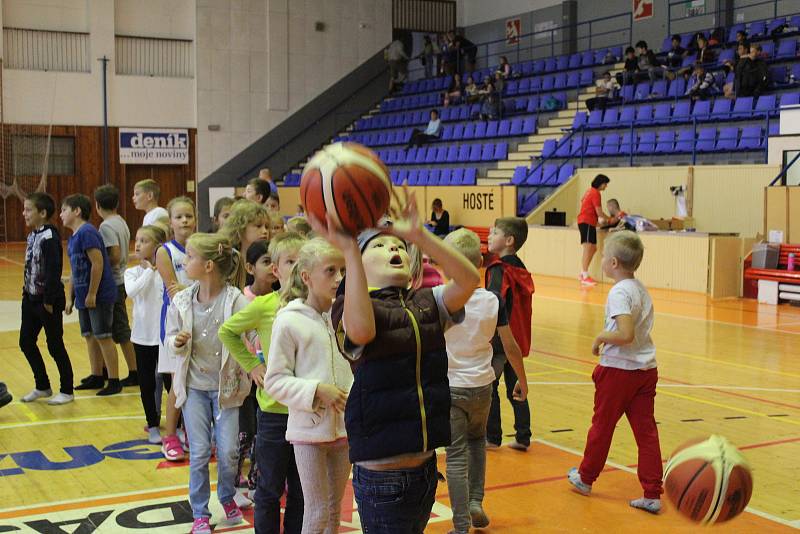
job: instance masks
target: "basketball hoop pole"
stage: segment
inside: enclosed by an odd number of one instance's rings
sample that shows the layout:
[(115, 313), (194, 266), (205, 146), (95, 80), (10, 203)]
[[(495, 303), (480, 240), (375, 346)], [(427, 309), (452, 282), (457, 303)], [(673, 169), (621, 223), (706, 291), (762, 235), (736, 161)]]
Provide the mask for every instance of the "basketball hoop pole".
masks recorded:
[(103, 142), (102, 146), (103, 152), (103, 183), (106, 184), (109, 182), (109, 157), (108, 134), (108, 118), (107, 95), (107, 68), (109, 60), (105, 54), (102, 58), (98, 58), (98, 61), (102, 62), (103, 102)]

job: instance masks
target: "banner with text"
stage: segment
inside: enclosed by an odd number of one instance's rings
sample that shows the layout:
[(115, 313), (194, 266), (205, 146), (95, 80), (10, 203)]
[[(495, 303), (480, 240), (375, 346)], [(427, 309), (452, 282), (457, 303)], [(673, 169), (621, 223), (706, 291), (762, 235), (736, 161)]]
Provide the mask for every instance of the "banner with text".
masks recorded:
[(160, 164), (164, 165), (189, 164), (189, 134), (187, 129), (155, 129), (119, 128), (119, 151), (121, 164)]

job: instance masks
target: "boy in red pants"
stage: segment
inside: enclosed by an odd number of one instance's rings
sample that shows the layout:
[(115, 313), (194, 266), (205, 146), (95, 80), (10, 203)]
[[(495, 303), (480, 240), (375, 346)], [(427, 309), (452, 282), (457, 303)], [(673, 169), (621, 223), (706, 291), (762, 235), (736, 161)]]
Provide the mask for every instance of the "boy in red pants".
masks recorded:
[(655, 356), (655, 348), (650, 335), (653, 325), (654, 315), (652, 301), (646, 289), (634, 276), (643, 256), (643, 246), (638, 236), (629, 230), (609, 235), (605, 242), (602, 264), (604, 274), (616, 282), (607, 296), (605, 330), (598, 335), (592, 347), (593, 354), (601, 357), (592, 377), (596, 387), (594, 412), (580, 469), (572, 468), (568, 474), (568, 480), (580, 494), (589, 495), (593, 484), (605, 465), (616, 424), (623, 414), (627, 416), (638, 446), (638, 476), (644, 491), (644, 497), (631, 501), (629, 505), (655, 514), (660, 512), (663, 474), (658, 432), (654, 416), (654, 402), (658, 377)]

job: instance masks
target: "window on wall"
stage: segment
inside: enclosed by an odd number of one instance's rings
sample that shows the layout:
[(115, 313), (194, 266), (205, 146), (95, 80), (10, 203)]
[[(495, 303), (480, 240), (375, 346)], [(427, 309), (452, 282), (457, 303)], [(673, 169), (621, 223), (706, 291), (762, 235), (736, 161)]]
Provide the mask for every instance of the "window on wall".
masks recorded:
[(22, 135), (13, 135), (11, 140), (12, 158), (12, 171), (14, 176), (40, 176), (44, 168), (45, 159), (47, 159), (47, 175), (52, 176), (75, 176), (75, 141), (73, 137), (50, 137), (50, 148), (48, 153), (47, 136)]

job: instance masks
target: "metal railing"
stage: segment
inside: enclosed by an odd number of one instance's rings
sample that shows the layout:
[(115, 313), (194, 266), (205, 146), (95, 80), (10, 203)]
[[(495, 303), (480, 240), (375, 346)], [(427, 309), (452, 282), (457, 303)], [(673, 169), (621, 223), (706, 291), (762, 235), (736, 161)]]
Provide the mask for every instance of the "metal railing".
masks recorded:
[(116, 35), (115, 42), (116, 74), (127, 75), (194, 78), (193, 40), (156, 38), (121, 35)]
[(90, 47), (90, 33), (60, 31), (38, 30), (9, 27), (3, 27), (4, 67), (10, 69), (51, 71), (72, 72), (91, 72)]
[[(668, 1), (667, 35), (672, 35), (673, 23), (680, 23), (681, 33), (704, 30), (715, 27), (727, 27), (731, 25), (773, 19), (785, 14), (796, 14), (797, 4), (795, 0), (757, 0), (743, 5), (737, 2), (731, 9), (723, 9), (720, 2), (716, 2), (716, 8), (700, 13), (685, 0)], [(769, 17), (759, 16), (750, 18), (745, 16), (747, 10), (766, 7), (764, 6), (772, 6), (772, 13)], [(733, 20), (737, 13), (742, 15), (742, 21)], [(782, 14), (779, 6), (785, 5), (789, 8)]]
[(790, 168), (797, 162), (800, 157), (800, 150), (787, 165), (783, 167), (779, 174), (770, 182), (769, 186), (777, 186), (775, 185), (785, 186), (787, 174)]
[[(479, 43), (475, 43), (476, 51), (475, 70), (498, 65), (500, 56), (506, 56), (511, 64), (529, 60), (560, 55), (564, 52), (561, 45), (571, 46), (574, 42), (577, 51), (629, 45), (632, 37), (632, 13), (628, 11), (622, 13), (594, 19), (570, 25), (555, 26), (521, 35), (517, 38), (515, 44), (508, 44), (506, 38)], [(409, 80), (424, 78), (425, 67), (409, 69)], [(457, 59), (455, 71), (461, 73), (467, 72), (465, 64), (466, 54), (461, 53)], [(569, 37), (574, 30), (575, 38)]]

